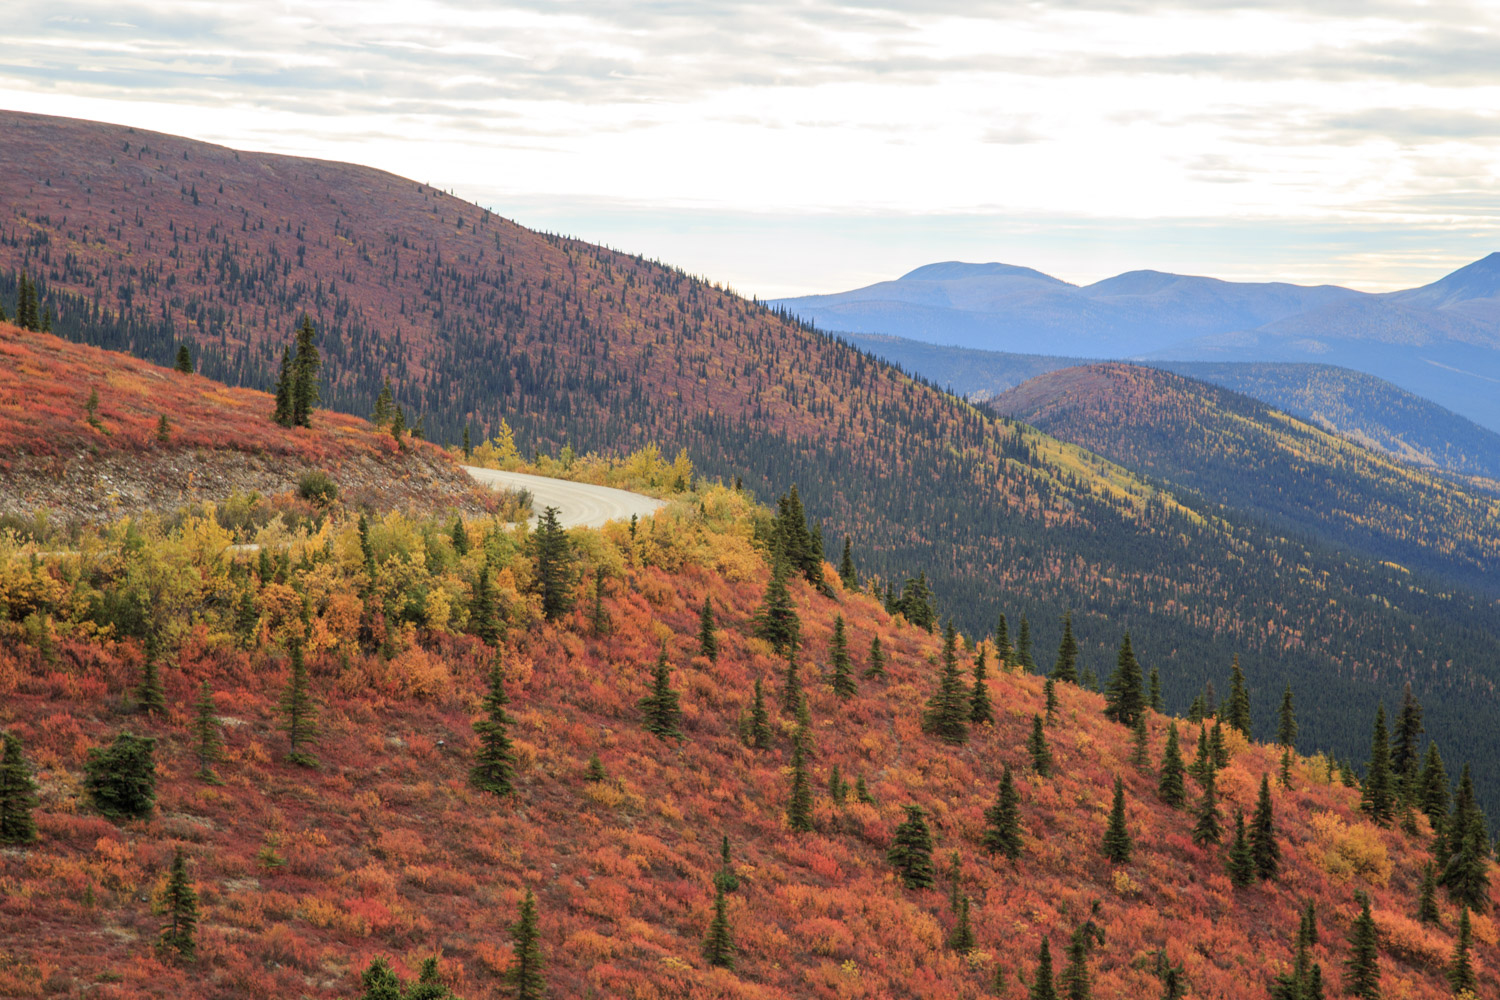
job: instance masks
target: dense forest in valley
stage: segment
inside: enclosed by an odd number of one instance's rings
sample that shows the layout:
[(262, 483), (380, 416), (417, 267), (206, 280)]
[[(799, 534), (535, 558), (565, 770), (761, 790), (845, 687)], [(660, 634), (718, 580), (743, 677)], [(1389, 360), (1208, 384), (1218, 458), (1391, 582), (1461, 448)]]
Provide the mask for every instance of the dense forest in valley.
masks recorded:
[(1144, 662), (1160, 669), (1169, 709), (1183, 711), (1209, 680), (1222, 687), (1235, 654), (1253, 681), (1255, 734), (1267, 737), (1281, 688), (1289, 680), (1305, 692), (1309, 739), (1345, 758), (1362, 753), (1377, 700), (1391, 704), (1408, 681), (1429, 707), (1429, 731), (1445, 745), (1482, 763), (1476, 779), (1488, 800), (1500, 789), (1500, 730), (1492, 724), (1500, 656), (1500, 608), (1461, 589), (1432, 587), (1421, 577), (1159, 489), (1099, 456), (980, 411), (862, 352), (719, 287), (659, 264), (566, 238), (538, 234), (414, 181), (344, 164), (248, 153), (126, 128), (7, 113), (0, 117), (0, 263), (12, 291), (23, 273), (38, 286), (42, 317), (60, 335), (166, 363), (188, 342), (204, 376), (267, 390), (305, 311), (317, 327), (325, 405), (368, 414), (386, 378), (412, 424), (442, 443), (493, 436), (507, 420), (524, 452), (623, 452), (655, 441), (670, 453), (685, 447), (698, 471), (773, 498), (797, 484), (830, 549), (851, 535), (866, 571), (897, 587), (921, 573), (967, 632), (988, 630), (1000, 612), (1027, 618), (1041, 660), (1057, 648), (1068, 611), (1085, 661), (1102, 675), (1127, 627)]

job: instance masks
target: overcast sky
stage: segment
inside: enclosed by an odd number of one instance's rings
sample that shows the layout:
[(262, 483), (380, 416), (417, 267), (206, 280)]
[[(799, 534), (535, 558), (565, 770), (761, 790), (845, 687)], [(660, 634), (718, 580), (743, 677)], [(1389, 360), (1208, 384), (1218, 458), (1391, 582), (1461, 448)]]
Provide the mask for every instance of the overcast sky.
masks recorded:
[(249, 148), (358, 161), (451, 189), (520, 222), (655, 256), (763, 297), (854, 287), (945, 258), (1025, 264), (1080, 283), (1135, 268), (1385, 289), (1424, 283), (1500, 247), (1500, 3), (1372, 0), (1165, 3), (1158, 0), (870, 0), (854, 5), (825, 0), (561, 0), (557, 2), (173, 0), (10, 0), (0, 64), (0, 107), (124, 123)]

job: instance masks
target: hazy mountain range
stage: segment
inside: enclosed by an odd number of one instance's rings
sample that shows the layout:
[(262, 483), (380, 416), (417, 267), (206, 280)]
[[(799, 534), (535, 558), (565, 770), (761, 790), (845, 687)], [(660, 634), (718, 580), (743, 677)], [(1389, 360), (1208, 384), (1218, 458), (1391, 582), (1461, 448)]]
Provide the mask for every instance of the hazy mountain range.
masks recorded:
[(783, 299), (773, 303), (827, 330), (892, 335), (932, 344), (1089, 358), (1230, 362), (1312, 362), (1342, 366), (1384, 378), (1492, 429), (1500, 430), (1500, 253), (1494, 253), (1421, 288), (1378, 294), (1329, 285), (1309, 287), (1283, 283), (1243, 283), (1145, 270), (1129, 272), (1081, 287), (1028, 268), (996, 263), (947, 262), (923, 266), (897, 279), (841, 293)]

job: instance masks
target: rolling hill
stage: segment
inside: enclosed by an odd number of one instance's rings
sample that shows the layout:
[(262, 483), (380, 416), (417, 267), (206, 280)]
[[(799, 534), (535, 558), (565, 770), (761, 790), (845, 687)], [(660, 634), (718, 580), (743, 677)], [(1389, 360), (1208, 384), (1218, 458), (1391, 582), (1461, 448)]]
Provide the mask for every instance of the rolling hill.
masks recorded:
[[(1063, 613), (1072, 611), (1086, 660), (1108, 664), (1124, 628), (1163, 677), (1169, 706), (1180, 709), (1237, 654), (1255, 680), (1257, 718), (1267, 727), (1283, 682), (1307, 690), (1308, 732), (1345, 758), (1364, 753), (1372, 707), (1410, 681), (1431, 708), (1429, 730), (1457, 753), (1500, 762), (1495, 685), (1500, 675), (1500, 607), (1465, 589), (1432, 586), (1422, 577), (1162, 491), (1112, 461), (983, 412), (840, 341), (712, 284), (638, 257), (527, 229), (414, 181), (347, 164), (256, 154), (110, 125), (8, 113), (0, 118), (0, 268), (35, 277), (59, 335), (167, 362), (181, 341), (195, 345), (204, 375), (263, 389), (304, 310), (318, 325), (330, 406), (365, 414), (387, 376), (406, 411), (433, 439), (455, 444), (466, 426), (490, 436), (507, 420), (525, 450), (621, 453), (650, 443), (687, 450), (697, 470), (775, 497), (795, 484), (832, 545), (852, 535), (862, 570), (896, 587), (923, 572), (962, 627), (978, 633), (1001, 611), (1030, 618), (1038, 651), (1057, 649)], [(1478, 775), (1486, 796), (1500, 791), (1500, 763)]]
[(830, 330), (891, 335), (934, 344), (1018, 353), (1039, 351), (1084, 358), (1214, 362), (1299, 362), (1341, 366), (1371, 374), (1438, 403), (1496, 432), (1500, 427), (1500, 253), (1492, 254), (1422, 288), (1373, 295), (1335, 286), (1304, 287), (1283, 283), (1245, 283), (1145, 270), (1128, 272), (1080, 288), (1030, 269), (1008, 265), (949, 262), (916, 269), (898, 279), (840, 293), (779, 300), (772, 304)]

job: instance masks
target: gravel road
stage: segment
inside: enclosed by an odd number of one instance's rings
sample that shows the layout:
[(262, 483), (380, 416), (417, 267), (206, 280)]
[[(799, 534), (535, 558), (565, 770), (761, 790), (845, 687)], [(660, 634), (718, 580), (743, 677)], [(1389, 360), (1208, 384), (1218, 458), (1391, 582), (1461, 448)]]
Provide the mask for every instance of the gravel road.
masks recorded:
[(562, 527), (599, 527), (612, 520), (629, 520), (632, 515), (647, 517), (666, 505), (664, 501), (624, 490), (539, 476), (465, 466), (464, 470), (480, 483), (495, 488), (529, 490), (533, 497), (532, 509), (538, 514), (548, 506), (557, 507)]

